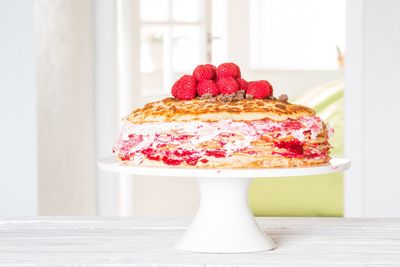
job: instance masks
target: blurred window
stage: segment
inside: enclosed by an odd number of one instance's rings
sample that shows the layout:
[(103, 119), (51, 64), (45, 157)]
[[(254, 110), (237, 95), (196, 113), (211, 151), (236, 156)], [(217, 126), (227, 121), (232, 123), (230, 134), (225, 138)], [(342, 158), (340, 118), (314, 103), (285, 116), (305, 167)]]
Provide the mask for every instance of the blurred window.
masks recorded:
[(333, 70), (338, 69), (337, 50), (343, 50), (345, 43), (345, 0), (250, 0), (250, 68), (257, 70)]
[(144, 98), (169, 94), (168, 93), (172, 84), (178, 77), (184, 73), (191, 73), (194, 66), (210, 60), (210, 52), (211, 27), (210, 0), (140, 0), (140, 61), (141, 83), (141, 93)]

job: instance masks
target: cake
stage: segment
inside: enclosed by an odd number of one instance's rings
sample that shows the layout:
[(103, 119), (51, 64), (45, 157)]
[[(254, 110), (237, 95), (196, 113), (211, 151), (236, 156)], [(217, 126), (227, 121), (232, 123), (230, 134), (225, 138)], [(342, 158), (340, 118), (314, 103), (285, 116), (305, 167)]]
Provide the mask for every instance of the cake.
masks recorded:
[[(140, 166), (177, 166), (183, 168), (269, 168), (310, 166), (327, 164), (330, 159), (329, 129), (324, 121), (316, 115), (315, 111), (307, 107), (289, 103), (287, 97), (283, 95), (277, 98), (272, 95), (273, 89), (268, 81), (247, 82), (241, 78), (239, 67), (232, 63), (225, 63), (216, 68), (211, 65), (200, 65), (202, 73), (194, 71), (192, 75), (185, 75), (174, 84), (171, 97), (155, 102), (147, 104), (142, 108), (136, 109), (124, 118), (118, 139), (113, 149), (118, 159), (128, 164)], [(219, 70), (222, 65), (224, 71)]]

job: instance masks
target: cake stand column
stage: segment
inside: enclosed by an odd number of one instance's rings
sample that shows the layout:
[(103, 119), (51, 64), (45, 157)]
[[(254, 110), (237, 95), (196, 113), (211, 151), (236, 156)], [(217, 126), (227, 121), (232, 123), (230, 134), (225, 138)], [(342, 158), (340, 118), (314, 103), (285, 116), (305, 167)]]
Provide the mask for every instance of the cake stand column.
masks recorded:
[(269, 250), (274, 249), (274, 243), (261, 229), (255, 220), (248, 206), (248, 188), (252, 178), (209, 177), (205, 178), (197, 178), (197, 182), (200, 190), (200, 202), (198, 210), (193, 220), (191, 225), (180, 240), (174, 246), (179, 249), (197, 252), (222, 253), (230, 253), (251, 252)]

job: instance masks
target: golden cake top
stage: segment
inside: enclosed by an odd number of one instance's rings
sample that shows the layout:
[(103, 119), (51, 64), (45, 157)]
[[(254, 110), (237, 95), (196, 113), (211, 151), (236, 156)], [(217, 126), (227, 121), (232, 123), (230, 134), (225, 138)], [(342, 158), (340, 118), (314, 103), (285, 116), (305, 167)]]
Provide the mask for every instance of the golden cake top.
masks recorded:
[(315, 111), (307, 107), (290, 103), (286, 101), (282, 101), (274, 99), (244, 99), (233, 101), (219, 101), (215, 98), (207, 99), (197, 98), (190, 100), (179, 100), (172, 98), (166, 98), (159, 101), (146, 104), (143, 108), (136, 109), (129, 114), (126, 119), (135, 124), (139, 124), (149, 122), (185, 122), (197, 120), (200, 121), (216, 121), (228, 119), (235, 121), (247, 121), (267, 119), (278, 121), (282, 121), (288, 119), (297, 119), (301, 117), (315, 115)]

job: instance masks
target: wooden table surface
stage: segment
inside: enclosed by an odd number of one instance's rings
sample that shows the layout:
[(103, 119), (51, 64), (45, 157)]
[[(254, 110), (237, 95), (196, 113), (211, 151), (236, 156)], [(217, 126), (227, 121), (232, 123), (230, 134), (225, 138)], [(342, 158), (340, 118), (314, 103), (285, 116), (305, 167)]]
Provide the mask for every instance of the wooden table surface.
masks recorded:
[(277, 244), (277, 248), (272, 251), (238, 254), (210, 254), (186, 252), (174, 249), (173, 245), (188, 226), (190, 220), (170, 220), (129, 218), (37, 217), (35, 218), (6, 218), (0, 220), (0, 266), (165, 266), (210, 266), (378, 266), (400, 266), (400, 219), (355, 219), (333, 218), (257, 218), (258, 222)]

